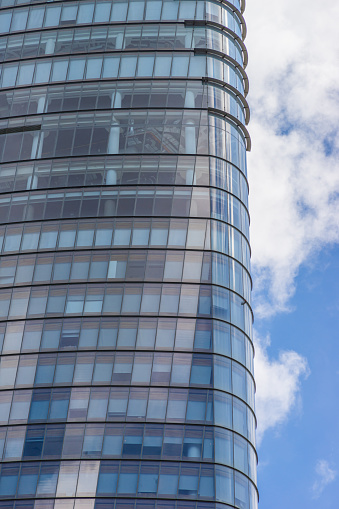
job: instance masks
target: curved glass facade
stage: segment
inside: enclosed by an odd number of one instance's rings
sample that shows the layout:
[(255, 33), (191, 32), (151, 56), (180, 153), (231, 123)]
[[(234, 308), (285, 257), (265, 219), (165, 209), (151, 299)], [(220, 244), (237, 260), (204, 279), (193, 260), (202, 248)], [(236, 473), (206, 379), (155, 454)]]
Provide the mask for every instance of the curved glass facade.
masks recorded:
[(0, 509), (257, 509), (254, 393), (248, 195), (246, 152), (249, 148), (247, 91), (244, 2), (239, 0), (80, 0), (0, 0), (0, 460)]

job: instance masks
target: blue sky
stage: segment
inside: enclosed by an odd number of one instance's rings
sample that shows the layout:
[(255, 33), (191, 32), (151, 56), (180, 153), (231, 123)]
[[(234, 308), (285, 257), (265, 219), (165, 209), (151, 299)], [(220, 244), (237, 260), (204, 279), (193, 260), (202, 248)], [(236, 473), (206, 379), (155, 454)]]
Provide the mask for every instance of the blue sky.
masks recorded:
[(308, 360), (308, 376), (302, 378), (296, 403), (283, 423), (266, 431), (259, 448), (259, 487), (261, 496), (260, 509), (296, 509), (302, 507), (323, 509), (336, 507), (338, 503), (339, 483), (339, 442), (338, 438), (339, 420), (339, 406), (338, 402), (339, 386), (339, 343), (338, 339), (339, 321), (339, 247), (324, 249), (311, 265), (301, 269), (296, 281), (297, 287), (294, 297), (291, 299), (294, 310), (288, 314), (280, 315), (268, 321), (259, 321), (255, 326), (264, 332), (270, 330), (271, 337), (270, 358), (277, 358), (280, 350), (296, 350)]
[(338, 130), (339, 124), (339, 40), (338, 35), (339, 3), (328, 0), (247, 0), (245, 15), (248, 27), (247, 46), (249, 53), (250, 94), (251, 120), (249, 127), (252, 139), (252, 152), (248, 155), (251, 219), (252, 266), (254, 281), (253, 299), (255, 314), (255, 323), (258, 432), (260, 509), (338, 507), (339, 479), (339, 441), (337, 437), (339, 421), (339, 326), (339, 154)]

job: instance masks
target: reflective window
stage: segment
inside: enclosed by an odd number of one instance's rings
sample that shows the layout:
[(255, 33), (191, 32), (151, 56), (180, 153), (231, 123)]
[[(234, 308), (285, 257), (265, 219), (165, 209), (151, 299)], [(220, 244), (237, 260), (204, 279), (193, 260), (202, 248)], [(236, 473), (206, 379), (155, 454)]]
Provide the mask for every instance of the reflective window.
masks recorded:
[[(145, 1), (132, 1), (129, 5), (127, 1), (113, 2), (76, 2), (69, 6), (49, 6), (26, 8), (6, 12), (7, 16), (0, 16), (0, 27), (3, 32), (23, 30), (27, 28), (33, 28), (69, 25), (85, 23), (97, 23), (111, 21), (131, 21), (145, 19), (154, 21), (161, 20), (168, 21), (192, 19), (207, 19), (226, 26), (233, 31), (240, 37), (242, 36), (242, 27), (243, 21), (240, 12), (239, 0), (230, 1), (238, 10), (237, 15), (225, 5), (206, 1), (206, 9), (201, 1), (184, 2), (179, 9), (170, 2), (165, 0), (161, 9), (161, 2), (154, 4), (152, 0)], [(14, 5), (12, 0), (2, 0), (2, 5), (6, 2), (6, 7)], [(43, 15), (45, 10), (45, 22)], [(36, 18), (35, 22), (31, 18)]]
[(140, 53), (133, 55), (100, 55), (88, 57), (57, 57), (39, 61), (33, 61), (29, 63), (7, 63), (2, 65), (1, 87), (6, 88), (16, 85), (24, 85), (62, 82), (67, 81), (74, 81), (101, 78), (105, 79), (134, 77), (152, 78), (152, 76), (159, 78), (178, 77), (200, 77), (204, 75), (230, 85), (235, 88), (243, 95), (248, 93), (248, 82), (246, 74), (239, 65), (229, 57), (223, 59), (212, 53), (202, 56), (191, 53), (183, 55), (172, 56), (159, 52), (152, 54), (147, 54), (148, 60), (147, 66), (143, 65), (145, 57)]

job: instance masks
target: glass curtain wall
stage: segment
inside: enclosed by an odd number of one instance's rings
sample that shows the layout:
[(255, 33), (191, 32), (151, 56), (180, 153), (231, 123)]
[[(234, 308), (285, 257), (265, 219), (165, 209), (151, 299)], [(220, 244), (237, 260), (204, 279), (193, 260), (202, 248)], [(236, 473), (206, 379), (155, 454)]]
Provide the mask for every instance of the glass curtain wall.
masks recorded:
[(257, 509), (254, 393), (248, 195), (246, 152), (249, 148), (247, 91), (244, 0), (84, 0), (78, 1), (0, 0), (0, 498), (1, 509)]

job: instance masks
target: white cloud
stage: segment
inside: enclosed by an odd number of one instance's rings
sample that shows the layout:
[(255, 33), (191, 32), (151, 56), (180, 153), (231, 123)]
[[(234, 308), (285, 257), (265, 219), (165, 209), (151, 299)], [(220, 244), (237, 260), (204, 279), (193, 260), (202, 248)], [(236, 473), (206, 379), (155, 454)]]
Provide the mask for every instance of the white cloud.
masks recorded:
[(336, 471), (330, 467), (329, 462), (325, 460), (318, 460), (315, 469), (316, 474), (317, 478), (312, 487), (313, 498), (319, 498), (322, 493), (327, 486), (334, 481), (337, 475)]
[(302, 377), (308, 377), (309, 371), (306, 359), (294, 351), (281, 351), (277, 360), (270, 360), (268, 356), (267, 349), (270, 343), (270, 337), (263, 339), (256, 338), (255, 343), (256, 347), (255, 366), (255, 372), (257, 388), (256, 399), (256, 413), (258, 421), (257, 437), (259, 445), (263, 437), (263, 435), (269, 428), (274, 428), (284, 423), (297, 403), (300, 390), (300, 382)]
[(251, 91), (249, 97), (252, 114), (250, 126), (253, 150), (248, 156), (251, 197), (251, 240), (253, 252), (254, 298), (256, 318), (266, 317), (289, 309), (289, 301), (295, 290), (295, 278), (301, 265), (305, 263), (324, 246), (339, 241), (339, 141), (338, 137), (339, 99), (339, 67), (337, 63), (339, 51), (339, 39), (337, 35), (337, 20), (339, 16), (339, 3), (327, 0), (320, 3), (315, 0), (286, 0), (279, 2), (268, 0), (253, 0), (247, 2), (246, 17), (249, 30), (246, 43), (249, 51), (250, 61), (248, 68)]

